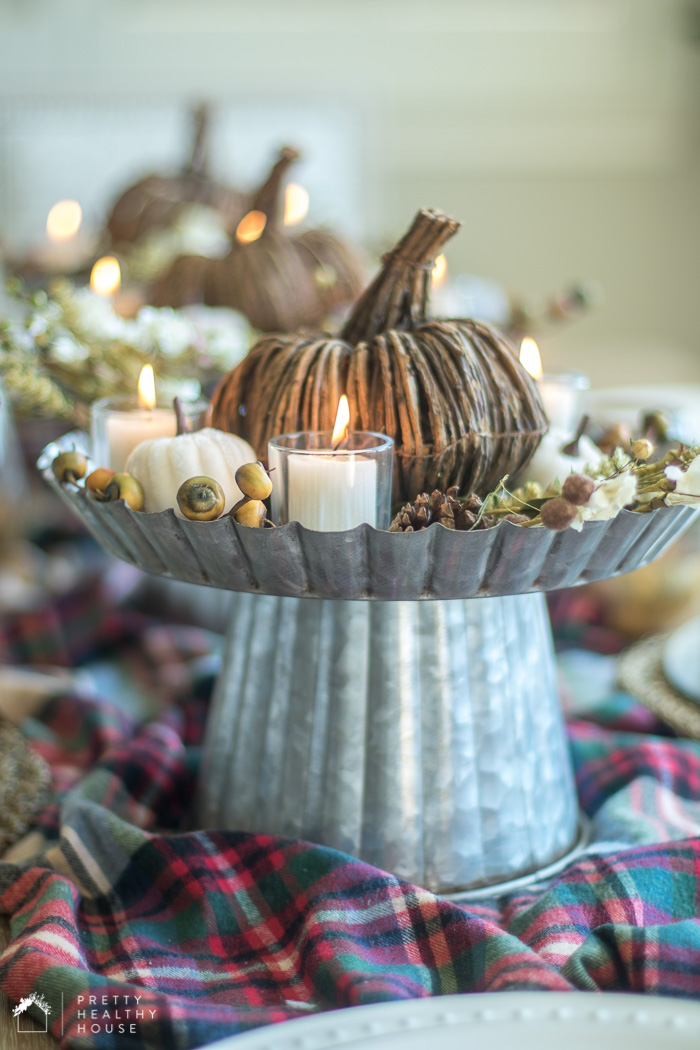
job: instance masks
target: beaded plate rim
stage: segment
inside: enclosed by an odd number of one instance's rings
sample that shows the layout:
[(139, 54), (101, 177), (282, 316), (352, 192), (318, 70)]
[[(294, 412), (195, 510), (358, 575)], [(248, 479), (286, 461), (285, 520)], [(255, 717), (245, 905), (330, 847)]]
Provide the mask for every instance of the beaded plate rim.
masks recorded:
[[(325, 1050), (346, 1044), (376, 1050), (386, 1038), (399, 1035), (406, 1050), (426, 1050), (437, 1036), (446, 1041), (447, 1050), (455, 1046), (481, 1045), (480, 1032), (494, 1050), (510, 1050), (514, 1034), (522, 1050), (558, 1045), (569, 1033), (581, 1034), (581, 1026), (599, 1041), (601, 1050), (619, 1047), (620, 1029), (630, 1035), (651, 1028), (669, 1049), (690, 1047), (700, 1033), (700, 1003), (676, 998), (604, 992), (593, 995), (577, 991), (569, 992), (515, 991), (506, 993), (469, 993), (363, 1005), (306, 1016), (225, 1038), (207, 1045), (206, 1050)], [(310, 1004), (291, 1002), (285, 1004), (306, 1011)], [(501, 1025), (512, 1028), (503, 1032)], [(453, 1043), (452, 1035), (461, 1039)]]

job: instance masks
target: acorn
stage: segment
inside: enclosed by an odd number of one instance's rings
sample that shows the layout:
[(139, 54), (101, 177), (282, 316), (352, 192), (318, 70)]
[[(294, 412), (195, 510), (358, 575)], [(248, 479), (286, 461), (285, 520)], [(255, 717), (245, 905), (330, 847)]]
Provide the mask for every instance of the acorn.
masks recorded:
[(130, 474), (124, 472), (115, 474), (109, 482), (100, 498), (104, 502), (112, 502), (122, 499), (135, 511), (142, 510), (144, 503), (144, 496), (143, 489), (139, 481)]
[(177, 493), (177, 502), (180, 510), (185, 517), (191, 520), (209, 521), (220, 517), (223, 512), (226, 500), (224, 492), (220, 484), (215, 479), (205, 476), (195, 476), (186, 480), (180, 487)]
[(569, 527), (576, 518), (578, 511), (576, 506), (563, 497), (556, 497), (543, 504), (541, 510), (541, 516), (543, 525), (547, 528), (554, 531), (562, 531)]
[(266, 509), (262, 501), (254, 499), (244, 498), (233, 506), (231, 513), (237, 523), (249, 527), (260, 528), (264, 526), (266, 515)]
[(258, 462), (245, 464), (236, 470), (235, 479), (236, 483), (243, 494), (253, 500), (266, 500), (272, 491), (272, 482), (262, 463)]
[(88, 463), (87, 458), (76, 450), (61, 453), (52, 461), (52, 469), (55, 476), (60, 483), (75, 483), (85, 475)]
[(116, 472), (110, 468), (102, 467), (96, 469), (89, 474), (85, 481), (85, 487), (90, 491), (94, 493), (103, 493), (107, 485)]

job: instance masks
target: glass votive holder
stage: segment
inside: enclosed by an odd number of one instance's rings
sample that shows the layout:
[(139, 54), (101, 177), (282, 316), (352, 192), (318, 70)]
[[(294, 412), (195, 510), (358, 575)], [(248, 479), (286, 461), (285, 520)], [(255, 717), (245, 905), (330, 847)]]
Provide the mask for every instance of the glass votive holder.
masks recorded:
[(590, 386), (590, 379), (581, 372), (571, 371), (557, 374), (544, 374), (538, 381), (538, 386), (547, 417), (552, 427), (558, 428), (572, 434), (575, 432), (583, 411), (583, 396)]
[(382, 433), (351, 431), (339, 448), (332, 449), (332, 433), (328, 432), (300, 432), (273, 437), (268, 444), (268, 466), (274, 468), (271, 512), (273, 523), (280, 525), (295, 521), (314, 531), (344, 531), (365, 523), (380, 529), (387, 529), (390, 523), (394, 441)]
[[(102, 398), (93, 403), (91, 410), (91, 435), (92, 457), (96, 466), (109, 467), (117, 472), (122, 472), (133, 449), (144, 441), (155, 438), (176, 436), (177, 420), (173, 407), (140, 408), (135, 397)], [(202, 397), (194, 401), (180, 401), (181, 411), (188, 430), (199, 430), (207, 424), (209, 401)]]

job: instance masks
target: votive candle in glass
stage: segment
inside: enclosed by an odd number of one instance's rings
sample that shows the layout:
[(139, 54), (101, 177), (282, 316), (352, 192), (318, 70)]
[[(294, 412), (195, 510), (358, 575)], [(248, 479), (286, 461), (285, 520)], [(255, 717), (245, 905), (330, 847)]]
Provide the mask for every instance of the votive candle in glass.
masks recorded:
[(271, 514), (273, 522), (280, 525), (295, 521), (314, 531), (344, 531), (365, 523), (380, 529), (387, 529), (390, 522), (394, 442), (388, 435), (373, 432), (350, 431), (338, 447), (333, 447), (332, 431), (292, 433), (271, 438), (268, 445), (268, 464), (272, 474)]
[(582, 415), (583, 394), (590, 388), (590, 379), (578, 370), (554, 374), (544, 374), (537, 381), (539, 390), (547, 417), (552, 427), (560, 428), (568, 433), (574, 433)]

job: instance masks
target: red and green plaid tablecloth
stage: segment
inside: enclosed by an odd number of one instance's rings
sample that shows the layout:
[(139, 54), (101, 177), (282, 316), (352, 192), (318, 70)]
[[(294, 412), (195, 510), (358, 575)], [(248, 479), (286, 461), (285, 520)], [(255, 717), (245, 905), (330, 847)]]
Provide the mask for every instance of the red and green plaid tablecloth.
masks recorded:
[(144, 725), (107, 702), (73, 695), (56, 698), (23, 727), (33, 747), (52, 764), (55, 795), (38, 822), (45, 841), (40, 854), (20, 864), (0, 862), (0, 908), (11, 920), (12, 942), (0, 959), (0, 987), (41, 1027), (45, 1012), (27, 999), (43, 997), (50, 1009), (49, 1028), (65, 1047), (134, 1050), (198, 1047), (227, 1034), (321, 1010), (380, 1001), (463, 992), (523, 990), (627, 991), (700, 998), (700, 744), (671, 738), (632, 700), (614, 695), (588, 718), (571, 720), (569, 730), (582, 805), (593, 821), (595, 844), (550, 884), (468, 906), (455, 905), (340, 853), (309, 843), (213, 829), (181, 832), (194, 793), (210, 680), (187, 673), (204, 648), (200, 633), (139, 623), (119, 641), (111, 628), (116, 653), (129, 652), (131, 671), (158, 696), (159, 710)]

